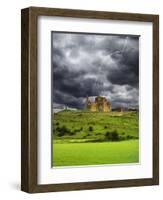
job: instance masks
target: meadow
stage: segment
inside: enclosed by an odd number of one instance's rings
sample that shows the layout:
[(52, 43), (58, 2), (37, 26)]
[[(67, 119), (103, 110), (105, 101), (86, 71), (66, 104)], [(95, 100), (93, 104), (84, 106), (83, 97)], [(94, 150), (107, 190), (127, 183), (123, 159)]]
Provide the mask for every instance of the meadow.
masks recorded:
[(87, 165), (110, 164), (134, 163), (139, 161), (139, 147), (138, 112), (112, 112), (108, 113), (100, 112), (73, 111), (63, 111), (54, 114), (53, 121), (53, 166), (70, 166)]

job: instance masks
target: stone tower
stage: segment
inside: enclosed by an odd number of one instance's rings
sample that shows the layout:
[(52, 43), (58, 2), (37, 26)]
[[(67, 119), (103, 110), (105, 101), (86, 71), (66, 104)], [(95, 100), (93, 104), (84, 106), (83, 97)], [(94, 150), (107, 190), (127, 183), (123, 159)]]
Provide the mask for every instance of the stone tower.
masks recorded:
[(111, 104), (106, 98), (101, 96), (98, 96), (96, 97), (94, 102), (90, 101), (88, 97), (86, 97), (86, 109), (93, 112), (110, 112), (111, 110)]

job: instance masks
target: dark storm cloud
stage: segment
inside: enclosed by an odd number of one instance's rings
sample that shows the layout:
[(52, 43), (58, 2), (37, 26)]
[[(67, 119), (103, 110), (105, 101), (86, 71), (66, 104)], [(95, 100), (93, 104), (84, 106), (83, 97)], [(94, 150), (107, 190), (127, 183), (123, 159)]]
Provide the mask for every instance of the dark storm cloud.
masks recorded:
[(77, 108), (83, 108), (86, 96), (93, 96), (102, 95), (111, 100), (113, 106), (121, 105), (126, 106), (133, 105), (138, 106), (138, 81), (139, 73), (138, 69), (139, 61), (139, 50), (138, 37), (127, 36), (103, 35), (97, 35), (61, 33), (53, 32), (52, 42), (53, 42), (52, 54), (53, 68), (53, 102), (57, 105), (64, 105)]
[(104, 89), (103, 88), (103, 83), (95, 78), (85, 78), (86, 72), (81, 70), (82, 71), (72, 71), (68, 70), (68, 67), (64, 66), (66, 67), (59, 67), (56, 69), (54, 69), (53, 80), (54, 88), (55, 88), (65, 93), (71, 94), (72, 95), (76, 97), (86, 97), (87, 95), (91, 96), (95, 96), (100, 95), (100, 90)]
[(58, 91), (60, 90), (54, 90), (56, 91), (52, 94), (55, 96), (55, 102), (60, 105), (60, 104), (63, 105), (69, 106), (75, 108), (82, 108), (84, 105), (84, 103), (82, 99), (78, 98), (75, 97), (69, 94), (65, 94), (65, 93)]
[(110, 82), (114, 84), (118, 84), (120, 85), (127, 84), (136, 87), (138, 86), (139, 70), (138, 65), (139, 67), (139, 55), (138, 50), (132, 49), (130, 49), (123, 52), (117, 52), (114, 54), (112, 56), (113, 59), (117, 60), (117, 63), (120, 67), (117, 69), (113, 69), (109, 71), (107, 77)]

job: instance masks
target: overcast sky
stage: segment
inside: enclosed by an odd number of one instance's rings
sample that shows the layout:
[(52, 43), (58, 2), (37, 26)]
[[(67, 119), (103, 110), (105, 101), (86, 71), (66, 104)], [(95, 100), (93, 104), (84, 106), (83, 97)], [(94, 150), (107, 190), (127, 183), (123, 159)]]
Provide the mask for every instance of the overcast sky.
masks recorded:
[(83, 108), (84, 106), (86, 96), (97, 96), (99, 95), (104, 96), (111, 101), (112, 107), (122, 106), (125, 107), (138, 107), (138, 103), (139, 93), (138, 89), (139, 85), (139, 36), (115, 35), (107, 35), (83, 34), (67, 33), (53, 32), (52, 37), (52, 54), (53, 76), (53, 106), (64, 105), (75, 108)]

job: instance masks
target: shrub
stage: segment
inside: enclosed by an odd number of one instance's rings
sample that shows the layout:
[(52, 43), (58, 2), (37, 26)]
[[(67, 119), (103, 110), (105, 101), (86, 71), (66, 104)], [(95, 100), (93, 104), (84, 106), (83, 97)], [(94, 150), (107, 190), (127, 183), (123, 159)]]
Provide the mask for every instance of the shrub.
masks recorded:
[(106, 132), (105, 135), (106, 140), (112, 140), (112, 136), (111, 132)]
[(93, 127), (91, 126), (89, 126), (88, 130), (91, 131), (93, 131)]
[(56, 130), (58, 133), (60, 131), (60, 127), (57, 127)]
[(56, 130), (58, 133), (57, 135), (60, 137), (64, 136), (65, 134), (69, 134), (70, 132), (70, 130), (65, 126), (61, 126), (63, 127), (57, 127)]
[(115, 129), (112, 133), (112, 141), (118, 141), (119, 139), (119, 135)]
[(128, 135), (127, 134), (126, 139), (130, 140), (128, 139), (133, 139), (135, 137)]
[(105, 134), (105, 139), (109, 141), (109, 140), (112, 141), (119, 141), (121, 139), (117, 131), (115, 130), (111, 132), (107, 131)]
[(73, 136), (71, 135), (75, 135), (75, 132), (71, 131), (67, 132), (69, 134), (67, 135)]
[(81, 131), (81, 129), (75, 129), (74, 132), (76, 133)]

